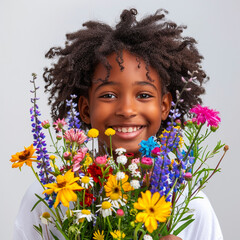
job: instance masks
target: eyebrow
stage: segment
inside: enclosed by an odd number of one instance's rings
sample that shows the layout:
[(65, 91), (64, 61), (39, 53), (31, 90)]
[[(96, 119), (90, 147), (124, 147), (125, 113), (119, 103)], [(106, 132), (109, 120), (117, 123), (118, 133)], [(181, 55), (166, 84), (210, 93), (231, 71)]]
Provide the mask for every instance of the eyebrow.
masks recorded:
[[(96, 87), (95, 91), (96, 91), (100, 88), (104, 86), (115, 86), (120, 84), (115, 82), (109, 81), (105, 81), (103, 82)], [(157, 89), (155, 85), (150, 82), (144, 81), (138, 81), (133, 84), (134, 85), (140, 85), (145, 86), (145, 85), (153, 87), (157, 92)]]
[(156, 90), (157, 90), (156, 86), (150, 82), (146, 81), (138, 81), (137, 83), (136, 81), (134, 85), (143, 85), (143, 86), (147, 85), (152, 87)]

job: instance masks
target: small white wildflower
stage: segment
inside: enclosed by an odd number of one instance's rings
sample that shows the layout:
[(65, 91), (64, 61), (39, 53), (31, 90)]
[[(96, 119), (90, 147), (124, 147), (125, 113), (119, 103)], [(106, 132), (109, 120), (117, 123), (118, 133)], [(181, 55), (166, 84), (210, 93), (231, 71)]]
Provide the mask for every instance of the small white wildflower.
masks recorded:
[(133, 171), (132, 174), (133, 177), (137, 177), (141, 178), (141, 174), (140, 171)]
[(123, 172), (119, 172), (121, 171), (117, 172), (116, 177), (116, 178), (118, 181), (124, 179), (125, 175), (125, 173)]
[(115, 149), (115, 153), (118, 155), (122, 155), (122, 154), (126, 153), (126, 149), (120, 147), (120, 148)]
[(109, 165), (114, 169), (118, 168), (117, 167), (113, 159), (109, 159), (108, 162)]
[(140, 182), (137, 180), (132, 180), (131, 179), (130, 184), (134, 189), (139, 189), (140, 187)]
[(145, 236), (144, 234), (143, 240), (153, 240), (153, 239), (150, 235), (146, 234)]
[(81, 186), (87, 189), (89, 186), (90, 185), (93, 187), (94, 182), (93, 177), (83, 176), (81, 178)]
[(132, 172), (138, 169), (138, 167), (136, 163), (133, 163), (129, 165), (128, 168), (131, 172)]
[(92, 221), (93, 218), (95, 218), (94, 214), (92, 214), (90, 210), (86, 209), (81, 209), (83, 210), (75, 210), (72, 212), (76, 213), (76, 223), (79, 223), (79, 220), (85, 218), (86, 218), (88, 222)]
[(49, 222), (51, 222), (51, 217), (50, 213), (46, 212), (44, 212), (40, 217), (42, 224), (47, 225), (48, 225)]
[(100, 212), (104, 218), (108, 216), (112, 215), (112, 211), (116, 212), (117, 211), (113, 208), (111, 203), (107, 201), (103, 201), (105, 202), (101, 202), (103, 203), (99, 205), (96, 205), (96, 207), (100, 207), (96, 212), (96, 213), (100, 211)]
[(116, 160), (117, 162), (118, 163), (124, 165), (126, 164), (128, 160), (126, 156), (124, 155), (120, 155), (122, 156), (118, 156)]

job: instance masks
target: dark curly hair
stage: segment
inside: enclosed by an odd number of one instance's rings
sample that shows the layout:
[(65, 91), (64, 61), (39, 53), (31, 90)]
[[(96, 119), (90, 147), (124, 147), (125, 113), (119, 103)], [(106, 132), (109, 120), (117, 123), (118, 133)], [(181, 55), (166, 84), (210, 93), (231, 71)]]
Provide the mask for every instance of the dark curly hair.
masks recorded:
[[(57, 57), (57, 62), (50, 68), (45, 68), (43, 76), (46, 83), (45, 88), (45, 92), (50, 92), (49, 102), (53, 119), (65, 117), (68, 110), (66, 105), (66, 101), (72, 93), (77, 95), (76, 102), (81, 95), (88, 97), (88, 89), (91, 85), (94, 71), (97, 64), (102, 63), (106, 68), (107, 72), (106, 77), (103, 81), (107, 81), (110, 75), (111, 67), (107, 60), (107, 56), (114, 52), (117, 54), (116, 60), (123, 72), (123, 68), (122, 50), (127, 50), (136, 56), (136, 60), (140, 63), (139, 58), (143, 59), (146, 64), (147, 76), (151, 82), (148, 70), (149, 66), (153, 67), (158, 73), (162, 81), (163, 92), (167, 91), (171, 93), (175, 102), (177, 89), (180, 93), (184, 86), (184, 82), (180, 79), (183, 77), (187, 79), (190, 77), (189, 72), (194, 73), (195, 79), (187, 85), (192, 91), (184, 91), (182, 96), (183, 102), (179, 103), (178, 107), (181, 114), (181, 120), (184, 120), (184, 116), (192, 106), (202, 102), (199, 96), (205, 92), (202, 84), (207, 78), (205, 73), (201, 67), (201, 62), (203, 58), (195, 47), (196, 41), (190, 37), (184, 37), (181, 35), (186, 26), (179, 26), (175, 23), (165, 19), (166, 10), (160, 9), (155, 14), (147, 16), (140, 21), (136, 21), (137, 9), (123, 10), (120, 18), (120, 22), (113, 28), (106, 24), (94, 21), (89, 21), (83, 24), (84, 28), (74, 33), (66, 34), (67, 40), (64, 47), (53, 47), (46, 53), (46, 58), (52, 58)], [(166, 126), (167, 119), (162, 123), (162, 127)]]

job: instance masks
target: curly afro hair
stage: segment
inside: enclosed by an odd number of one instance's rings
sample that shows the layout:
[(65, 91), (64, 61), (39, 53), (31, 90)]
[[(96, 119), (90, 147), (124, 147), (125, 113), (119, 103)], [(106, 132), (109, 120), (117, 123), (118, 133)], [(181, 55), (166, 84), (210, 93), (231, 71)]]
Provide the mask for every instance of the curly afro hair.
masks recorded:
[[(147, 78), (151, 81), (148, 70), (149, 66), (153, 67), (158, 73), (162, 81), (163, 92), (171, 92), (174, 101), (176, 101), (176, 90), (181, 92), (185, 84), (181, 79), (183, 77), (187, 79), (191, 77), (188, 73), (194, 73), (194, 80), (188, 83), (188, 87), (192, 91), (184, 91), (181, 98), (185, 101), (178, 104), (178, 108), (181, 114), (181, 121), (192, 106), (202, 102), (199, 96), (206, 91), (202, 86), (207, 77), (201, 66), (201, 62), (203, 58), (195, 47), (196, 43), (195, 39), (190, 37), (183, 37), (182, 33), (186, 26), (179, 26), (175, 23), (165, 19), (166, 10), (160, 9), (155, 14), (147, 16), (140, 21), (136, 21), (137, 9), (131, 9), (122, 11), (119, 22), (114, 28), (108, 25), (97, 21), (89, 21), (83, 24), (84, 28), (74, 33), (66, 34), (67, 40), (64, 47), (52, 47), (46, 54), (46, 58), (50, 59), (56, 57), (57, 61), (49, 68), (45, 68), (43, 76), (46, 83), (45, 88), (45, 92), (50, 92), (49, 102), (53, 119), (65, 117), (68, 110), (66, 104), (66, 100), (72, 94), (77, 94), (76, 103), (80, 96), (88, 97), (88, 89), (91, 85), (95, 68), (98, 63), (102, 63), (105, 67), (107, 71), (106, 78), (102, 81), (107, 81), (111, 71), (111, 67), (107, 60), (107, 56), (115, 52), (117, 55), (116, 59), (122, 71), (124, 71), (122, 55), (122, 51), (126, 50), (136, 56), (136, 60), (143, 59), (146, 64)], [(162, 127), (166, 127), (167, 119), (162, 123)], [(91, 126), (82, 125), (86, 128)]]

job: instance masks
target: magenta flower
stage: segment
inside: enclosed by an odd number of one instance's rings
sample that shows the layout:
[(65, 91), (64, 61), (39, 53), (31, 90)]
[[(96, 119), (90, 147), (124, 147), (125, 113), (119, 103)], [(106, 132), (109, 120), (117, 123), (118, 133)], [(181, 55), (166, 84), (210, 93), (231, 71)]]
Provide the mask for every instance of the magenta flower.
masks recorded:
[(106, 165), (107, 159), (107, 155), (103, 156), (100, 156), (96, 157), (95, 162), (98, 166), (103, 167)]
[(207, 126), (217, 127), (219, 124), (221, 120), (219, 116), (219, 112), (212, 109), (210, 109), (207, 107), (203, 107), (200, 105), (198, 105), (194, 107), (190, 110), (191, 113), (195, 113), (196, 114), (196, 118), (195, 116), (194, 121), (197, 121), (197, 124), (201, 124), (199, 123), (205, 124), (203, 123), (207, 122)]
[(72, 162), (73, 160), (73, 171), (75, 172), (79, 170), (80, 168), (80, 164), (84, 158), (88, 150), (88, 148), (84, 147), (86, 148), (83, 148), (79, 149), (76, 155), (74, 156)]
[(65, 140), (71, 143), (75, 142), (79, 144), (79, 145), (83, 143), (84, 143), (84, 142), (87, 138), (87, 137), (82, 130), (77, 129), (73, 129), (73, 128), (71, 129), (66, 131), (64, 135)]
[(151, 169), (153, 164), (153, 162), (152, 158), (148, 157), (143, 157), (141, 160), (141, 164), (142, 168), (147, 169)]
[(67, 124), (64, 119), (62, 119), (58, 118), (53, 124), (53, 125), (57, 131), (60, 131), (58, 132), (62, 131), (63, 126), (65, 126)]

